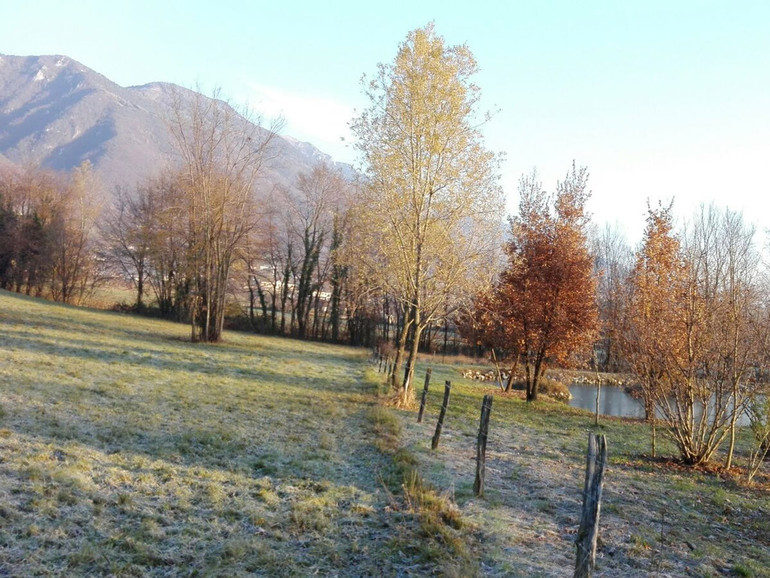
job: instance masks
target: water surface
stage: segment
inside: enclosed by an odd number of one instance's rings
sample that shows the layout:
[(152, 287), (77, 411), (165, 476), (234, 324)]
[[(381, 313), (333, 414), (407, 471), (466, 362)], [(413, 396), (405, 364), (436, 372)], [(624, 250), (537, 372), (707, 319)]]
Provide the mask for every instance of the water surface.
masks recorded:
[[(645, 418), (643, 403), (639, 400), (634, 398), (625, 392), (623, 388), (612, 386), (603, 386), (600, 391), (599, 410), (600, 415), (619, 417)], [(569, 384), (569, 390), (572, 396), (569, 406), (588, 410), (592, 412), (596, 412), (596, 398), (597, 386), (592, 384)], [(744, 413), (738, 417), (737, 425), (746, 427), (750, 424), (748, 416)], [(660, 409), (656, 414), (661, 418)], [(696, 407), (696, 416), (700, 414)]]
[[(633, 398), (620, 387), (606, 386), (601, 388), (599, 403), (599, 415), (622, 417), (644, 418), (645, 414), (643, 404), (638, 400)], [(597, 386), (589, 384), (573, 384), (568, 387), (573, 399), (569, 401), (569, 406), (585, 409), (592, 412), (596, 412), (596, 398)]]

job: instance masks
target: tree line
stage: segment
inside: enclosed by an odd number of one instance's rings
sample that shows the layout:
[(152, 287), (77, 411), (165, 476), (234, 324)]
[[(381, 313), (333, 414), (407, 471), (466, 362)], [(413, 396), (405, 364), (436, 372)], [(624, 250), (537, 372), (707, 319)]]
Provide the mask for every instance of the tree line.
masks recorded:
[(551, 196), (533, 176), (521, 178), (519, 213), (510, 219), (510, 239), (506, 246), (507, 263), (494, 283), (478, 292), (462, 326), (463, 334), (496, 352), (496, 358), (511, 362), (508, 389), (514, 379), (522, 380), (528, 402), (537, 399), (538, 383), (548, 366), (592, 367), (597, 371), (622, 372), (634, 375), (650, 426), (652, 456), (656, 454), (656, 434), (659, 426), (675, 444), (684, 463), (696, 465), (710, 462), (720, 448), (726, 446), (725, 469), (733, 466), (737, 423), (745, 415), (757, 440), (749, 471), (755, 472), (770, 447), (770, 411), (767, 368), (770, 338), (770, 313), (767, 276), (763, 272), (755, 229), (745, 223), (740, 212), (703, 205), (693, 218), (676, 229), (672, 204), (649, 206), (644, 240), (633, 251), (617, 229), (592, 230), (584, 212), (587, 171), (573, 166)]
[(36, 296), (47, 296), (55, 300), (70, 303), (81, 303), (103, 279), (94, 235), (102, 201), (96, 193), (96, 180), (89, 163), (85, 162), (67, 176), (31, 169), (7, 170), (0, 172), (0, 288)]

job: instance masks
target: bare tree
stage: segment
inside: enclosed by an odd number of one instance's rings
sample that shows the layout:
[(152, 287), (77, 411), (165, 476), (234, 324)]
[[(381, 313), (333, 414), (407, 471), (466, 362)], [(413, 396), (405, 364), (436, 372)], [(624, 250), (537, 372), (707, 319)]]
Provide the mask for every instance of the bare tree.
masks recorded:
[(295, 239), (294, 244), (297, 248), (297, 272), (296, 312), (298, 336), (302, 338), (307, 336), (310, 317), (314, 301), (318, 302), (320, 292), (327, 282), (329, 249), (335, 221), (339, 214), (345, 210), (345, 194), (347, 185), (340, 173), (324, 163), (319, 163), (308, 173), (299, 174), (295, 193), (287, 193), (287, 221), (289, 232)]
[(145, 308), (145, 296), (152, 290), (159, 312), (166, 317), (176, 312), (180, 290), (185, 282), (181, 270), (185, 247), (184, 209), (185, 200), (176, 174), (163, 173), (138, 185), (134, 190), (118, 189), (112, 206), (101, 221), (100, 229), (106, 248), (105, 252), (112, 266), (133, 283), (137, 291), (136, 306), (140, 309)]
[(96, 286), (103, 278), (97, 258), (96, 244), (97, 238), (97, 221), (103, 208), (100, 186), (92, 170), (90, 163), (87, 161), (73, 170), (68, 186), (62, 189), (58, 201), (59, 218), (57, 222), (55, 247), (51, 277), (49, 283), (50, 292), (53, 299), (67, 303), (80, 303), (86, 297), (91, 295)]
[(99, 228), (107, 247), (107, 256), (111, 264), (126, 279), (130, 280), (136, 289), (135, 307), (139, 310), (143, 310), (145, 306), (145, 295), (147, 291), (147, 277), (150, 264), (150, 255), (152, 239), (151, 229), (155, 226), (154, 205), (149, 187), (139, 187), (135, 194), (127, 189), (119, 188), (116, 192), (114, 204), (109, 209), (100, 223)]
[(757, 359), (758, 350), (753, 330), (758, 309), (758, 277), (759, 255), (754, 246), (754, 228), (744, 224), (741, 214), (727, 209), (719, 210), (712, 205), (700, 209), (692, 226), (690, 244), (693, 258), (701, 263), (700, 291), (704, 294), (709, 331), (713, 339), (710, 352), (701, 372), (711, 383), (714, 396), (720, 396), (726, 389), (731, 403), (726, 408), (729, 444), (725, 465), (727, 469), (731, 468), (734, 452), (737, 420), (753, 396), (753, 387), (745, 380), (752, 365)]
[(171, 126), (182, 160), (181, 185), (185, 194), (186, 244), (185, 274), (190, 284), (189, 305), (192, 339), (196, 341), (214, 342), (222, 338), (227, 290), (231, 267), (242, 245), (255, 225), (255, 186), (264, 164), (271, 156), (271, 143), (279, 125), (264, 129), (249, 121), (215, 94), (209, 99), (198, 92), (175, 92)]
[(617, 225), (613, 226), (607, 224), (604, 228), (594, 234), (592, 251), (594, 256), (597, 281), (597, 299), (600, 321), (600, 342), (598, 346), (597, 369), (609, 372), (617, 372), (624, 369), (623, 361), (620, 357), (619, 334), (622, 324), (624, 305), (627, 300), (628, 280), (633, 264), (633, 252), (626, 242), (622, 231)]

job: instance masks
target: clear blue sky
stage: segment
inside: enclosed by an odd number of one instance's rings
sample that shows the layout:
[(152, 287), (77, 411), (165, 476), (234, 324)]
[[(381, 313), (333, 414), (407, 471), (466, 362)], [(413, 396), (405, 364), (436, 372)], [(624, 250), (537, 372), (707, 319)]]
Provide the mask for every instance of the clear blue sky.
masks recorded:
[(506, 153), (503, 178), (511, 212), (516, 210), (518, 176), (536, 167), (548, 189), (565, 173), (573, 159), (590, 168), (593, 197), (590, 208), (598, 223), (619, 221), (633, 243), (641, 238), (647, 200), (675, 198), (676, 214), (687, 217), (701, 201), (730, 206), (763, 228), (770, 225), (770, 29), (770, 1), (743, 2), (679, 1), (493, 1), (463, 2), (431, 1), (348, 2), (120, 0), (100, 1), (65, 0), (0, 1), (0, 54), (66, 54), (124, 86), (159, 81), (221, 89), (223, 94), (269, 117), (281, 113), (287, 118), (285, 133), (310, 142), (341, 160), (352, 161), (355, 153), (340, 140), (347, 137), (347, 121), (366, 104), (360, 89), (360, 76), (373, 73), (378, 62), (390, 62), (408, 31), (432, 21), (449, 44), (467, 43), (482, 67), (476, 81), (482, 90), (484, 108), (501, 110), (485, 128), (488, 147)]

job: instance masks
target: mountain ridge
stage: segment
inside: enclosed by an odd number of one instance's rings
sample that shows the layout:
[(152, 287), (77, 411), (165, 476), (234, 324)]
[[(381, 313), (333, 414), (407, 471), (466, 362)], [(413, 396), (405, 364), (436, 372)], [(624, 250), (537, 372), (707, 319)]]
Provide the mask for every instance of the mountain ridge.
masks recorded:
[[(157, 81), (135, 86), (123, 87), (66, 55), (18, 56), (0, 54), (0, 166), (30, 164), (57, 171), (68, 171), (89, 160), (108, 193), (119, 187), (130, 187), (178, 163), (179, 158), (167, 119), (171, 112), (171, 93), (192, 96), (196, 91), (167, 82)], [(274, 161), (265, 170), (263, 187), (293, 188), (299, 174), (309, 172), (318, 161), (333, 164), (349, 177), (354, 174), (351, 165), (333, 162), (332, 157), (312, 145), (289, 136), (278, 135), (274, 142)]]

